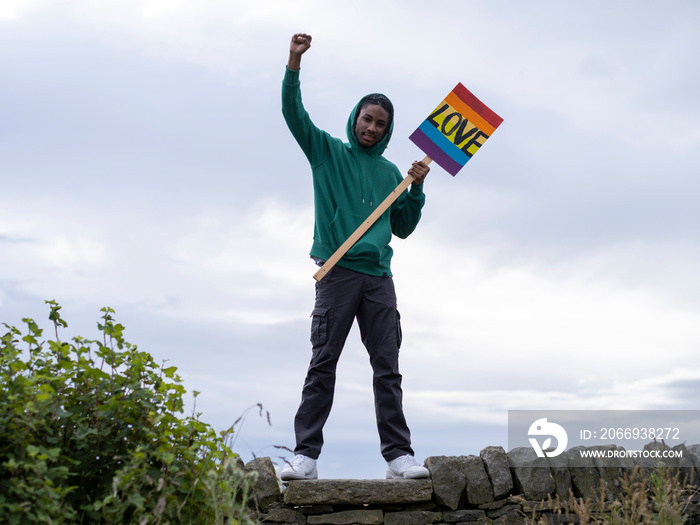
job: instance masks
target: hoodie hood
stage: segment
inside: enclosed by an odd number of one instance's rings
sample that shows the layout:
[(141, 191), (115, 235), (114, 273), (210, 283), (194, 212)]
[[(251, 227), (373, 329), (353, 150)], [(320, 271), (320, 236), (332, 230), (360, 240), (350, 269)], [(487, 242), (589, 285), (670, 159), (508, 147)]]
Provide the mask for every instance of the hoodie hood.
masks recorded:
[(368, 154), (374, 156), (382, 155), (388, 146), (393, 131), (394, 123), (393, 114), (390, 123), (381, 140), (376, 144), (370, 148), (366, 148), (359, 144), (355, 132), (355, 123), (359, 113), (359, 109), (363, 102), (369, 97), (373, 95), (381, 95), (390, 100), (382, 94), (371, 94), (362, 98), (353, 109), (349, 117), (346, 127), (346, 132), (349, 143), (352, 145), (353, 149), (358, 149), (364, 151)]

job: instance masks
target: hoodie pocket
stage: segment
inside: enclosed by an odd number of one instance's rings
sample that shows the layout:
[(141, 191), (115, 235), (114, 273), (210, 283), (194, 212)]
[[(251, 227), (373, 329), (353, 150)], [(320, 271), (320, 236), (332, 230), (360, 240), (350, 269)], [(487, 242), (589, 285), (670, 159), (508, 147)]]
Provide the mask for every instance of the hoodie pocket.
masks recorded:
[[(391, 233), (390, 224), (381, 216), (349, 250), (346, 256), (351, 259), (367, 259), (376, 262), (380, 261), (382, 252), (391, 240)], [(335, 244), (335, 249), (339, 248), (356, 230), (368, 218), (360, 215), (353, 214), (342, 208), (338, 208), (330, 225), (332, 239)]]
[(336, 249), (345, 242), (350, 235), (360, 226), (364, 220), (363, 217), (349, 212), (343, 208), (336, 208), (335, 214), (330, 224), (331, 237)]

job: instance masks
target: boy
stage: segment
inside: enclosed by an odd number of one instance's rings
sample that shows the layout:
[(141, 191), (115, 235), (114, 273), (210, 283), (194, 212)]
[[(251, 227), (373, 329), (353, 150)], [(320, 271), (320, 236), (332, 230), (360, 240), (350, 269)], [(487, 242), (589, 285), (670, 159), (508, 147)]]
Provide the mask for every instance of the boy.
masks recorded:
[[(295, 418), (296, 449), (294, 457), (281, 472), (281, 480), (318, 478), (316, 463), (323, 444), (323, 428), (331, 409), (334, 391), (336, 366), (353, 321), (357, 319), (363, 343), (368, 351), (372, 368), (376, 415), (382, 454), (387, 462), (387, 478), (428, 478), (428, 470), (417, 463), (413, 456), (409, 430), (403, 415), (401, 381), (398, 365), (401, 331), (390, 264), (393, 251), (389, 245), (392, 234), (405, 239), (419, 223), (424, 202), (423, 183), (429, 169), (423, 162), (414, 162), (409, 172), (415, 179), (409, 192), (402, 195), (316, 285), (316, 299), (312, 317), (312, 358), (302, 392), (302, 400)], [(314, 237), (310, 255), (319, 265), (323, 264), (401, 181), (402, 177), (397, 167), (382, 156), (391, 136), (393, 125), (393, 106), (386, 96), (375, 94), (364, 97), (352, 111), (347, 126), (348, 143), (344, 143), (316, 127), (303, 107), (299, 79), (301, 56), (310, 48), (312, 37), (299, 32), (293, 36), (282, 91), (282, 111), (288, 127), (312, 166), (315, 213)]]

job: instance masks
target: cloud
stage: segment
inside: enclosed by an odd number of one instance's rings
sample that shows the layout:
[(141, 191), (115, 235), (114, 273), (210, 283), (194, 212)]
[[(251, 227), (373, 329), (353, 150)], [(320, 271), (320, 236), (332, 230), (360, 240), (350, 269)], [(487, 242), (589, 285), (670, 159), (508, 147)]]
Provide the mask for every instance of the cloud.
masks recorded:
[(586, 385), (586, 392), (611, 382), (629, 382), (658, 373), (662, 355), (673, 355), (673, 363), (664, 363), (663, 368), (670, 366), (681, 367), (691, 361), (700, 342), (700, 308), (678, 297), (639, 283), (631, 285), (610, 275), (599, 274), (585, 257), (554, 268), (500, 261), (496, 265), (487, 252), (480, 252), (478, 247), (440, 245), (423, 238), (399, 247), (394, 270), (405, 329), (404, 363), (420, 371), (422, 384), (460, 390), (466, 381), (479, 388), (491, 389), (495, 383), (516, 388), (529, 384), (547, 391), (556, 385), (574, 390)]
[(580, 392), (535, 389), (521, 390), (514, 388), (507, 389), (447, 390), (416, 390), (406, 392), (406, 403), (411, 404), (422, 420), (438, 425), (447, 420), (476, 424), (497, 425), (507, 425), (507, 411), (518, 410), (589, 411), (626, 410), (662, 410), (695, 409), (691, 397), (688, 393), (697, 391), (700, 369), (685, 369), (680, 367), (660, 376), (622, 382), (611, 382), (597, 390), (586, 389)]
[(32, 13), (67, 2), (69, 0), (4, 0), (0, 6), (0, 20), (15, 20)]
[(90, 265), (104, 262), (107, 258), (106, 251), (103, 245), (99, 242), (90, 239), (82, 238), (71, 238), (61, 235), (51, 239), (46, 243), (38, 247), (36, 254), (43, 259), (50, 265), (62, 267), (72, 267), (84, 264)]

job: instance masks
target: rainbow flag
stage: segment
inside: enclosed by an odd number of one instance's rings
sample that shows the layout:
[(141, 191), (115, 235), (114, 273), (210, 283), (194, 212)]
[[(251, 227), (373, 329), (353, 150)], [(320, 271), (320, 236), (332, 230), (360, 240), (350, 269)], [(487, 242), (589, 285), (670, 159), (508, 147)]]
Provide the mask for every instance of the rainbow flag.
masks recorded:
[(409, 137), (423, 152), (449, 173), (454, 176), (479, 149), (501, 123), (504, 120), (486, 106), (460, 83), (459, 83), (416, 130)]

